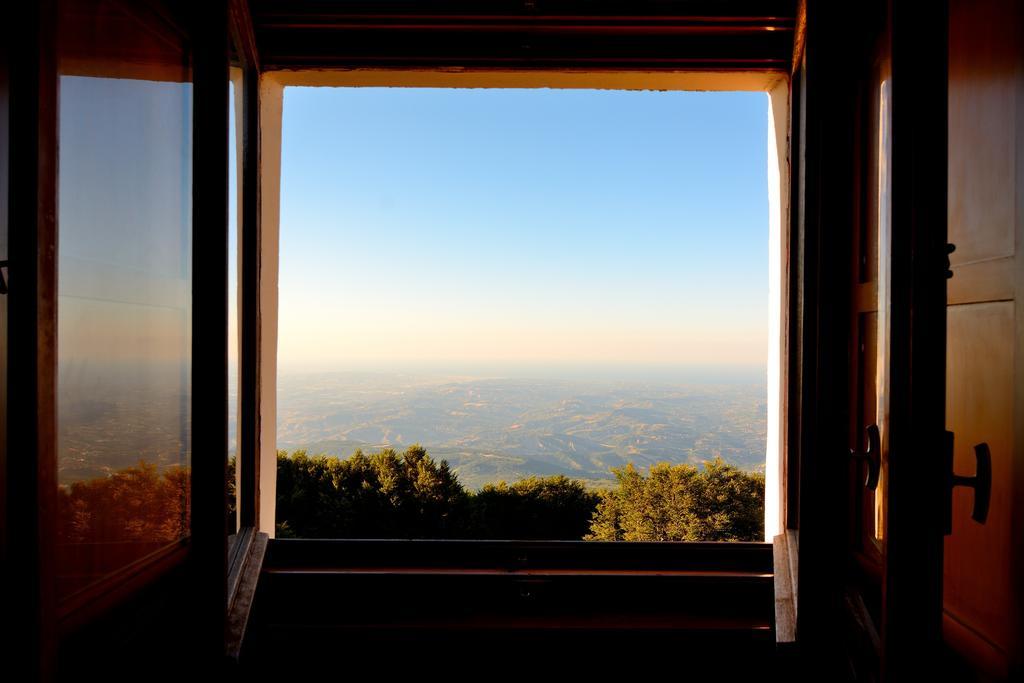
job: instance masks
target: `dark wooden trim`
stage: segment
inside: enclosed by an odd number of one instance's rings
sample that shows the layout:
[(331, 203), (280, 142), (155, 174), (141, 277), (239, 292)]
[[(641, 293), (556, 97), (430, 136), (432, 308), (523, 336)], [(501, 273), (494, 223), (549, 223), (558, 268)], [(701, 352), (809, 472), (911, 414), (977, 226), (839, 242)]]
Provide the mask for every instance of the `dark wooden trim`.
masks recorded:
[[(863, 316), (878, 312), (879, 278), (884, 276), (885, 268), (880, 263), (873, 278), (869, 269), (871, 224), (878, 207), (872, 196), (877, 193), (878, 167), (879, 85), (887, 78), (883, 72), (890, 60), (889, 33), (884, 14), (877, 10), (885, 4), (875, 2), (866, 22), (860, 65), (861, 76), (856, 82), (856, 112), (859, 122), (854, 131), (855, 170), (852, 190), (855, 196), (853, 227), (849, 240), (850, 265), (854, 284), (850, 291), (850, 396), (851, 406), (848, 430), (850, 448), (863, 452), (867, 447), (866, 426), (873, 423), (885, 424), (886, 415), (870, 417), (866, 408), (866, 366), (876, 350), (864, 336)], [(875, 536), (875, 500), (884, 492), (870, 490), (863, 485), (867, 470), (865, 463), (851, 459), (848, 489), (850, 515), (847, 527), (851, 559), (849, 566), (851, 591), (858, 588), (866, 593), (857, 600), (870, 596), (871, 604), (877, 615), (882, 572), (880, 543)], [(884, 392), (886, 387), (877, 387), (875, 392)], [(885, 340), (880, 338), (876, 343), (884, 346)]]
[(241, 119), (240, 133), (242, 150), (239, 189), (241, 196), (240, 226), (239, 230), (240, 256), (238, 266), (238, 286), (240, 294), (238, 329), (239, 338), (238, 413), (236, 466), (238, 474), (236, 497), (239, 529), (257, 526), (259, 505), (259, 343), (259, 305), (260, 186), (259, 147), (260, 143), (259, 92), (260, 65), (248, 0), (228, 0), (230, 37), (242, 70)]
[(256, 41), (253, 21), (248, 0), (229, 0), (229, 16), (231, 36), (237, 48), (238, 54), (242, 62), (243, 67), (259, 72), (260, 68), (259, 56)]
[(336, 657), (321, 655), (342, 643), (363, 653), (412, 650), (398, 643), (431, 650), (453, 640), (467, 646), (469, 655), (490, 659), (527, 652), (544, 660), (558, 660), (580, 647), (668, 650), (689, 660), (688, 649), (710, 656), (717, 675), (732, 680), (730, 666), (743, 660), (720, 660), (709, 652), (708, 634), (757, 661), (763, 675), (774, 648), (772, 546), (765, 543), (599, 543), (595, 542), (274, 540), (269, 543), (243, 663), (258, 671), (271, 647), (310, 647), (302, 666), (328, 664)]
[(105, 577), (96, 583), (62, 601), (58, 609), (59, 631), (62, 638), (106, 615), (135, 597), (140, 589), (153, 583), (185, 563), (189, 552), (189, 539), (183, 539), (134, 562)]
[(803, 60), (804, 47), (806, 34), (806, 0), (797, 0), (796, 10), (794, 23), (793, 44), (793, 51), (791, 67), (791, 75), (795, 75), (801, 67)]
[(498, 568), (504, 571), (536, 569), (569, 569), (584, 573), (612, 570), (644, 571), (675, 570), (732, 572), (772, 573), (772, 544), (766, 543), (731, 542), (713, 543), (667, 542), (663, 543), (568, 541), (395, 540), (274, 539), (270, 543), (265, 564), (267, 569), (329, 570), (391, 567), (424, 571), (433, 568), (469, 570)]
[[(1015, 106), (1017, 114), (1015, 134), (1016, 214), (1015, 236), (1017, 245), (1024, 244), (1024, 84), (1021, 80), (1024, 63), (1024, 5), (1019, 2), (1013, 15), (1017, 17), (1018, 75)], [(1013, 469), (1014, 484), (1012, 494), (1016, 502), (1013, 507), (1011, 532), (1016, 539), (1024, 538), (1024, 458), (1021, 454), (1024, 449), (1024, 362), (1016, 361), (1014, 371), (1014, 439), (1016, 447)], [(1017, 644), (1010, 660), (1010, 675), (1024, 680), (1024, 587), (1018, 578), (1016, 598), (1009, 609), (1016, 613)], [(1015, 257), (1017, 264), (1014, 275), (1014, 313), (1016, 321), (1015, 343), (1017, 349), (1024, 349), (1024, 269), (1020, 255)], [(1017, 542), (1010, 560), (1015, 577), (1024, 577), (1024, 543)], [(960, 265), (958, 277), (965, 269)]]
[(146, 25), (154, 21), (173, 31), (176, 37), (183, 42), (187, 41), (189, 33), (188, 17), (183, 7), (175, 3), (169, 3), (165, 0), (109, 0), (116, 4), (119, 10), (127, 13), (138, 21), (140, 25)]
[(193, 55), (193, 251), (191, 517), (192, 548), (189, 563), (193, 608), (192, 656), (201, 661), (218, 661), (223, 655), (227, 598), (226, 578), (227, 570), (226, 486), (228, 441), (227, 432), (227, 376), (228, 158), (228, 0), (195, 0), (190, 6)]
[(492, 68), (556, 68), (618, 69), (679, 68), (789, 71), (793, 53), (795, 0), (773, 0), (769, 2), (688, 0), (632, 1), (539, 0), (527, 2), (508, 0), (485, 3), (445, 0), (419, 3), (387, 0), (374, 3), (339, 0), (323, 2), (264, 0), (253, 3), (253, 18), (264, 70), (339, 67), (435, 68), (440, 67)]
[(860, 666), (877, 676), (881, 655), (881, 643), (876, 624), (876, 619), (865, 603), (863, 592), (859, 587), (848, 587), (844, 594), (844, 611), (845, 623), (837, 624), (837, 632), (842, 633), (847, 642), (847, 647), (852, 651)]
[[(8, 261), (8, 244), (10, 168), (10, 51), (13, 41), (11, 24), (8, 20), (0, 29), (0, 245), (0, 261)], [(8, 484), (7, 473), (7, 369), (8, 325), (7, 292), (0, 294), (0, 475), (0, 551), (0, 567), (4, 567), (8, 561), (7, 526), (8, 522), (7, 495)], [(0, 275), (6, 284), (8, 270), (5, 264), (0, 266)]]
[(399, 566), (342, 568), (300, 567), (274, 567), (266, 570), (267, 575), (306, 575), (383, 576), (399, 577), (412, 575), (457, 577), (462, 576), (510, 576), (546, 578), (583, 578), (587, 577), (650, 578), (732, 579), (738, 582), (757, 581), (773, 577), (771, 572), (734, 571), (715, 569), (694, 570), (669, 568), (651, 569), (630, 569), (626, 568), (612, 569), (575, 568), (563, 569), (489, 567), (482, 568), (448, 567), (412, 567)]
[(186, 551), (176, 555), (172, 552), (163, 558), (166, 563), (159, 571), (143, 572), (123, 594), (123, 598), (109, 604), (110, 610), (99, 612), (89, 607), (82, 621), (65, 630), (60, 641), (57, 668), (61, 678), (81, 678), (105, 680), (126, 678), (130, 673), (159, 668), (155, 677), (161, 680), (181, 679), (195, 674), (197, 662), (192, 650), (196, 628), (190, 607), (192, 597)]
[(260, 126), (259, 71), (246, 65), (243, 69), (242, 181), (240, 185), (242, 194), (242, 223), (239, 238), (241, 245), (241, 260), (239, 267), (241, 297), (239, 331), (241, 345), (239, 357), (239, 400), (238, 455), (236, 461), (240, 475), (237, 503), (239, 511), (239, 524), (243, 527), (258, 527), (260, 466), (259, 450), (260, 358), (259, 332), (260, 250), (260, 223), (261, 211), (260, 188)]
[(850, 270), (848, 241), (854, 213), (854, 131), (858, 121), (854, 101), (860, 18), (846, 6), (821, 0), (808, 0), (800, 120), (799, 283), (799, 426), (798, 528), (800, 532), (797, 627), (804, 667), (822, 679), (838, 678), (844, 664), (843, 640), (834, 628), (844, 611), (841, 573), (845, 565), (849, 467), (847, 463)]
[(269, 537), (264, 533), (257, 533), (250, 530), (244, 553), (238, 566), (237, 574), (230, 593), (227, 622), (226, 655), (229, 660), (237, 663), (240, 657), (255, 599)]
[(12, 522), (8, 528), (8, 560), (3, 569), (4, 619), (8, 628), (6, 667), (31, 679), (51, 677), (55, 647), (55, 589), (54, 578), (57, 480), (56, 475), (56, 246), (57, 156), (56, 2), (45, 0), (26, 7), (16, 23), (10, 15), (10, 115), (10, 159), (8, 339), (8, 396), (17, 398), (7, 403), (8, 451), (16, 456), (7, 459), (5, 477), (16, 484), (8, 487), (5, 515)]
[(714, 27), (771, 25), (780, 27), (792, 24), (795, 4), (792, 0), (538, 0), (529, 3), (518, 0), (494, 0), (485, 4), (468, 0), (361, 0), (255, 0), (259, 24), (282, 28), (315, 25), (334, 26), (348, 22), (386, 23), (399, 25), (469, 23), (541, 23), (563, 21), (613, 25), (647, 24), (661, 20), (687, 25)]
[(948, 2), (930, 2), (927, 12), (916, 11), (905, 3), (890, 2), (892, 34), (892, 214), (890, 328), (890, 421), (882, 636), (884, 677), (890, 681), (929, 676), (927, 668), (939, 661), (941, 649), (942, 565), (943, 548), (942, 515), (943, 477), (941, 456), (945, 426), (946, 328), (947, 114)]

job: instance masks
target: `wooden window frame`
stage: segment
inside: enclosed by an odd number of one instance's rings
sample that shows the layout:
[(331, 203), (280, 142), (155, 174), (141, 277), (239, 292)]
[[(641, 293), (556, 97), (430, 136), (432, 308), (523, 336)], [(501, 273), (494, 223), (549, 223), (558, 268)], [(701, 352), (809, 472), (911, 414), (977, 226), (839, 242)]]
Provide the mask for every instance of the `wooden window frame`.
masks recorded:
[(242, 68), (241, 121), (240, 131), (242, 159), (239, 187), (241, 194), (238, 240), (239, 339), (237, 448), (236, 453), (236, 492), (237, 532), (228, 537), (226, 572), (227, 608), (224, 640), (226, 657), (235, 661), (239, 659), (266, 545), (267, 533), (261, 533), (259, 519), (261, 470), (260, 447), (261, 363), (260, 327), (261, 189), (260, 61), (247, 0), (228, 0), (229, 38)]
[[(159, 585), (176, 576), (190, 583), (187, 604), (182, 606), (194, 622), (198, 656), (222, 654), (226, 619), (226, 529), (201, 520), (226, 518), (226, 460), (209, 454), (227, 452), (227, 337), (226, 324), (227, 296), (227, 62), (228, 2), (191, 3), (173, 18), (187, 37), (193, 64), (192, 313), (191, 535), (119, 569), (59, 603), (55, 591), (55, 531), (57, 524), (56, 429), (57, 250), (58, 50), (57, 38), (58, 0), (36, 3), (22, 20), (7, 22), (10, 65), (10, 132), (11, 193), (8, 219), (22, 228), (11, 232), (10, 257), (19, 280), (10, 297), (8, 348), (11, 361), (7, 388), (23, 398), (8, 405), (7, 448), (25, 455), (3, 461), (6, 479), (20, 484), (6, 489), (3, 517), (17, 522), (6, 527), (3, 541), (5, 601), (11, 608), (4, 618), (12, 624), (12, 667), (44, 680), (53, 676), (60, 651), (101, 635), (83, 633), (140, 596), (145, 588)], [(169, 20), (172, 16), (153, 2), (151, 6)]]
[[(786, 566), (785, 583), (795, 587), (797, 552), (795, 498), (789, 494), (788, 483), (797, 479), (795, 424), (786, 419), (793, 395), (790, 388), (797, 381), (793, 323), (795, 286), (789, 280), (802, 266), (796, 259), (789, 206), (798, 189), (790, 177), (793, 96), (790, 90), (790, 65), (803, 48), (787, 46), (786, 58), (767, 67), (764, 62), (731, 63), (684, 56), (678, 61), (600, 57), (604, 31), (642, 34), (653, 27), (630, 27), (629, 14), (645, 10), (612, 4), (604, 9), (617, 18), (574, 17), (571, 21), (603, 23), (594, 33), (575, 25), (576, 39), (565, 36), (580, 54), (550, 54), (524, 38), (520, 52), (465, 47), (465, 35), (476, 28), (501, 35), (508, 17), (474, 17), (441, 39), (426, 19), (403, 16), (401, 32), (391, 30), (388, 16), (347, 17), (329, 7), (308, 23), (288, 18), (288, 6), (269, 3), (259, 8), (272, 16), (257, 17), (263, 62), (261, 81), (261, 176), (260, 393), (261, 530), (273, 534), (275, 481), (265, 474), (276, 470), (276, 406), (277, 286), (280, 190), (281, 123), (285, 86), (570, 87), (765, 91), (770, 98), (769, 144), (773, 144), (780, 182), (774, 193), (779, 257), (779, 349), (777, 457), (770, 465), (769, 486), (775, 487), (777, 515), (766, 529), (767, 541), (789, 529), (790, 544), (775, 547), (776, 566)], [(543, 570), (559, 551), (576, 557), (579, 582), (599, 573), (602, 563), (640, 553), (629, 561), (660, 556), (669, 567), (685, 545), (683, 567), (725, 567), (722, 552), (740, 554), (747, 570), (756, 571), (767, 544), (758, 543), (727, 549), (720, 544), (663, 544), (647, 549), (611, 548), (582, 542), (462, 541), (374, 541), (371, 555), (386, 557), (384, 570), (401, 587), (408, 578), (437, 570), (424, 565), (438, 562), (455, 572), (482, 562), (465, 554), (483, 553), (494, 569), (516, 573)], [(270, 540), (266, 561), (267, 576), (297, 577), (314, 564), (316, 576), (345, 577), (352, 569), (353, 558), (369, 549), (357, 540)], [(795, 638), (795, 595), (784, 609), (773, 612), (775, 622), (781, 613), (789, 626), (776, 631), (776, 637)], [(296, 26), (313, 30), (313, 41), (278, 42), (274, 33)], [(362, 21), (373, 24), (373, 41), (364, 41)], [(347, 45), (345, 55), (326, 54), (339, 45)], [(442, 44), (447, 53), (437, 55), (437, 45)], [(548, 24), (544, 30), (560, 30)]]
[[(441, 0), (413, 5), (397, 0), (370, 3), (348, 0), (332, 0), (310, 3), (268, 0), (252, 7), (253, 29), (260, 48), (260, 175), (261, 203), (259, 334), (259, 465), (263, 474), (276, 471), (276, 400), (278, 221), (280, 197), (280, 129), (284, 87), (291, 85), (332, 85), (462, 87), (652, 88), (688, 90), (767, 90), (775, 125), (768, 128), (780, 179), (774, 211), (779, 239), (779, 370), (776, 387), (769, 387), (782, 415), (788, 415), (793, 380), (792, 301), (789, 280), (797, 267), (791, 251), (789, 206), (796, 188), (790, 181), (790, 142), (792, 95), (787, 96), (792, 67), (802, 57), (805, 9), (795, 0), (748, 1), (682, 0), (659, 2), (615, 0), (600, 3), (572, 0), (552, 4), (501, 2), (483, 7), (469, 0)], [(789, 453), (796, 447), (790, 422), (780, 420), (768, 449), (777, 453), (767, 472), (777, 513), (770, 518), (767, 540), (793, 524), (787, 483), (793, 479)], [(273, 476), (261, 476), (258, 529), (273, 535), (275, 484)]]
[[(770, 542), (788, 526), (786, 485), (789, 462), (787, 451), (789, 426), (787, 421), (790, 344), (789, 339), (790, 301), (789, 274), (793, 267), (790, 257), (790, 157), (789, 138), (790, 116), (789, 74), (774, 71), (710, 73), (704, 72), (605, 70), (601, 71), (515, 70), (451, 71), (427, 67), (420, 69), (289, 70), (264, 72), (261, 78), (261, 239), (260, 343), (263, 354), (259, 357), (260, 391), (260, 472), (276, 474), (276, 434), (277, 328), (281, 135), (284, 90), (293, 86), (342, 87), (519, 88), (595, 88), (764, 92), (768, 98), (768, 124), (769, 252), (780, 287), (769, 290), (774, 303), (769, 314), (777, 316), (776, 345), (769, 344), (770, 361), (777, 364), (779, 372), (769, 379), (769, 419), (777, 423), (768, 430), (766, 481), (766, 509), (765, 542)], [(257, 488), (262, 491), (259, 530), (274, 537), (276, 482), (265, 476)]]
[(56, 248), (56, 151), (57, 107), (55, 27), (57, 10), (53, 0), (38, 3), (17, 22), (4, 21), (9, 60), (9, 226), (18, 226), (9, 230), (9, 272), (17, 276), (8, 289), (8, 396), (18, 396), (20, 400), (7, 402), (7, 452), (20, 454), (5, 461), (6, 482), (18, 482), (17, 486), (7, 485), (4, 515), (11, 523), (5, 525), (3, 579), (7, 617), (16, 626), (8, 630), (8, 646), (27, 677), (41, 678), (52, 674), (56, 624), (54, 585), (43, 577), (53, 576), (54, 500), (56, 493), (55, 442), (56, 314), (55, 305)]
[[(184, 572), (193, 592), (188, 608), (195, 626), (196, 656), (219, 656), (225, 642), (240, 635), (230, 623), (236, 605), (247, 613), (268, 534), (273, 535), (276, 462), (276, 310), (281, 106), (285, 84), (336, 79), (340, 74), (377, 83), (412, 74), (424, 85), (431, 82), (578, 87), (670, 87), (676, 89), (768, 90), (769, 82), (788, 81), (790, 57), (763, 59), (758, 51), (792, 34), (792, 19), (780, 8), (776, 23), (764, 30), (752, 20), (754, 3), (737, 2), (723, 27), (680, 16), (646, 16), (651, 9), (611, 2), (601, 15), (556, 18), (486, 15), (462, 21), (455, 58), (446, 55), (454, 44), (437, 40), (437, 28), (425, 25), (410, 43), (408, 30), (383, 23), (386, 40), (361, 43), (364, 53), (343, 55), (296, 53), (297, 41), (268, 59), (256, 47), (282, 45), (259, 31), (246, 0), (189, 3), (188, 31), (193, 52), (193, 239), (192, 536), (135, 563), (91, 586), (73, 610), (58, 610), (52, 586), (56, 482), (55, 418), (56, 338), (56, 169), (57, 135), (56, 30), (57, 0), (42, 0), (11, 42), (12, 88), (11, 130), (19, 131), (11, 146), (11, 226), (11, 261), (19, 266), (20, 292), (10, 299), (10, 359), (9, 395), (22, 397), (8, 406), (8, 449), (27, 456), (5, 461), (7, 479), (20, 484), (7, 490), (5, 518), (26, 521), (6, 528), (4, 555), (25, 557), (4, 579), (19, 587), (11, 615), (32, 626), (20, 629), (19, 651), (30, 671), (49, 672), (61, 640), (170, 576)], [(225, 527), (203, 520), (225, 520), (227, 429), (227, 190), (228, 40), (232, 37), (244, 68), (241, 260), (238, 487), (239, 541), (229, 551)], [(563, 36), (571, 49), (560, 54), (550, 41), (514, 47), (515, 55), (501, 53), (509, 45), (474, 42), (479, 30), (516, 33), (524, 20), (532, 30)], [(687, 51), (667, 58), (643, 45), (671, 45), (660, 37), (675, 32), (704, 35), (694, 43), (706, 52)], [(779, 462), (780, 508), (785, 527), (793, 527), (786, 482), (794, 475), (788, 445)], [(679, 5), (710, 16), (718, 2), (687, 2)], [(784, 378), (792, 371), (795, 355), (783, 340)], [(615, 48), (602, 58), (584, 54), (596, 44)], [(350, 541), (328, 541), (322, 547), (328, 556)], [(791, 424), (783, 424), (780, 441), (792, 445)], [(398, 556), (413, 545), (393, 541)], [(510, 542), (504, 549), (523, 549), (534, 544)], [(405, 49), (388, 54), (400, 40)], [(791, 123), (783, 124), (787, 145)], [(793, 312), (791, 296), (782, 310)]]
[[(462, 53), (457, 46), (449, 51), (460, 56), (454, 69), (451, 54), (442, 57), (432, 54), (431, 28), (411, 35), (388, 32), (386, 24), (377, 35), (377, 42), (365, 53), (345, 55), (343, 63), (316, 51), (324, 47), (315, 45), (304, 54), (274, 54), (278, 46), (265, 28), (260, 35), (271, 48), (271, 55), (264, 52), (260, 91), (261, 185), (260, 377), (260, 465), (262, 474), (276, 471), (276, 403), (277, 287), (280, 189), (281, 121), (285, 86), (547, 87), (646, 88), (689, 90), (753, 90), (766, 92), (770, 98), (769, 144), (774, 146), (774, 158), (779, 164), (775, 204), (779, 258), (779, 354), (777, 459), (770, 464), (769, 485), (776, 488), (777, 515), (766, 529), (766, 541), (798, 525), (787, 483), (795, 480), (793, 424), (787, 419), (794, 380), (795, 348), (792, 342), (795, 288), (789, 281), (800, 266), (791, 246), (796, 243), (789, 208), (797, 186), (791, 179), (791, 113), (794, 101), (790, 88), (789, 54), (782, 69), (718, 63), (715, 68), (689, 61), (654, 64), (646, 62), (554, 59), (503, 55)], [(302, 571), (301, 564), (319, 564), (319, 571), (346, 573), (345, 560), (364, 547), (358, 541), (341, 539), (291, 541), (270, 541), (267, 558), (269, 572)], [(462, 561), (447, 551), (452, 545), (443, 541), (375, 541), (375, 549), (387, 555), (391, 569), (404, 576), (424, 570), (424, 556), (444, 559), (456, 569)], [(593, 559), (604, 549), (571, 542), (506, 542), (499, 546), (521, 560), (520, 566), (542, 566), (554, 548), (571, 549)], [(272, 476), (261, 480), (260, 530), (273, 535), (275, 486)], [(714, 544), (704, 544), (686, 555), (691, 559), (702, 556), (713, 565), (721, 555)], [(792, 538), (792, 555), (785, 554), (786, 576), (796, 577), (796, 538)], [(343, 33), (351, 29), (344, 19), (325, 11), (326, 21)], [(680, 551), (671, 543), (644, 552), (663, 553), (666, 559)], [(737, 549), (752, 559), (764, 550), (764, 543)], [(394, 59), (387, 49), (404, 40), (404, 57)], [(273, 28), (288, 27), (288, 18), (277, 17)], [(467, 541), (465, 547), (489, 547), (485, 541)], [(297, 556), (289, 547), (302, 548)]]
[(258, 527), (257, 512), (259, 505), (259, 460), (256, 456), (258, 445), (257, 439), (259, 383), (259, 359), (258, 310), (260, 235), (260, 194), (259, 189), (260, 137), (259, 86), (260, 64), (247, 3), (242, 0), (229, 0), (230, 35), (242, 69), (242, 104), (240, 133), (242, 152), (241, 176), (239, 186), (241, 194), (241, 228), (239, 232), (239, 289), (240, 293), (239, 320), (239, 394), (238, 447), (236, 456), (239, 530)]

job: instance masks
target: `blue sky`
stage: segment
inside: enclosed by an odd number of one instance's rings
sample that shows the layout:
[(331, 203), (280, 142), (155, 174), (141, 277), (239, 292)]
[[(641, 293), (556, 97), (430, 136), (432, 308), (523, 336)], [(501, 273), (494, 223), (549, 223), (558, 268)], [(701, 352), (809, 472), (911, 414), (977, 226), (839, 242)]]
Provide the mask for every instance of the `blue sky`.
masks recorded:
[(281, 193), (279, 364), (283, 371), (460, 364), (764, 365), (767, 347), (767, 96), (763, 93), (381, 88), (286, 88), (284, 100)]

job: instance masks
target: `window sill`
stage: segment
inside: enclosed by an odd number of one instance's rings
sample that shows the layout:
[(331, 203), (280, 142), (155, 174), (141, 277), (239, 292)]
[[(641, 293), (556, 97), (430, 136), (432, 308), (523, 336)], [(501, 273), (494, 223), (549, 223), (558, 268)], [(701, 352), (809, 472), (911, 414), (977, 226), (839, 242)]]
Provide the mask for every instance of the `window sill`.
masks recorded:
[(268, 534), (256, 532), (251, 526), (239, 530), (229, 545), (228, 602), (225, 649), (227, 659), (237, 663), (248, 626), (268, 541)]
[(780, 644), (791, 644), (796, 642), (797, 579), (798, 575), (797, 565), (798, 555), (798, 531), (788, 529), (784, 534), (776, 535), (773, 542), (776, 642)]
[(762, 543), (643, 543), (480, 541), (270, 540), (260, 580), (256, 629), (262, 642), (313, 632), (332, 639), (345, 632), (384, 639), (397, 635), (438, 630), (471, 634), (482, 632), (582, 632), (709, 633), (774, 642), (772, 544)]

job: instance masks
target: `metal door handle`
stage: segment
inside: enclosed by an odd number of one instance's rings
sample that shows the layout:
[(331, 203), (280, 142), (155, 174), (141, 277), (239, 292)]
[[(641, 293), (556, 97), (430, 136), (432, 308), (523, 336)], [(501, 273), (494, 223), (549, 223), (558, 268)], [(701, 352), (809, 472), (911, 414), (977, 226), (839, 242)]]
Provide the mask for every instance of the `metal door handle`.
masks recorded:
[(876, 490), (879, 482), (881, 458), (880, 431), (877, 424), (871, 424), (866, 429), (867, 440), (868, 442), (867, 448), (863, 453), (850, 448), (850, 457), (857, 460), (865, 460), (868, 466), (868, 471), (865, 480), (864, 486), (872, 490)]
[(991, 497), (992, 472), (991, 455), (990, 449), (987, 443), (983, 442), (974, 446), (974, 450), (976, 462), (976, 471), (974, 476), (963, 476), (955, 474), (953, 465), (954, 455), (954, 436), (953, 432), (947, 432), (946, 460), (947, 468), (947, 480), (945, 528), (945, 535), (952, 533), (952, 505), (953, 489), (958, 486), (970, 488), (974, 490), (972, 517), (976, 522), (983, 524), (987, 521)]

